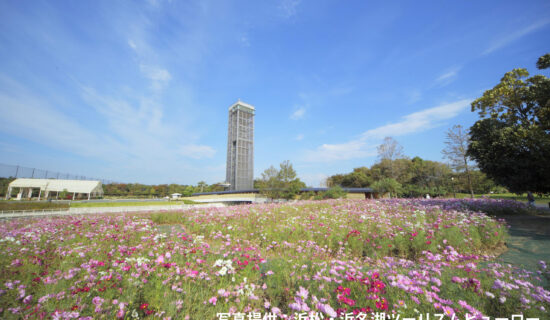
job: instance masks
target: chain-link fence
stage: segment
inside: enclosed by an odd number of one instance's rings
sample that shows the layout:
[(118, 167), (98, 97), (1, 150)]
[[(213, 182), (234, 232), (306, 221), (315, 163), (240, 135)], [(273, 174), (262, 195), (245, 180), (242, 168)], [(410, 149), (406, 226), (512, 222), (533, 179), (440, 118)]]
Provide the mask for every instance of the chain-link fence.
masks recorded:
[(0, 163), (0, 177), (9, 178), (25, 178), (48, 179), (53, 179), (76, 180), (99, 180), (104, 184), (117, 183), (114, 181), (110, 180), (91, 177), (66, 173), (56, 172), (56, 171), (25, 167), (17, 165), (9, 165)]

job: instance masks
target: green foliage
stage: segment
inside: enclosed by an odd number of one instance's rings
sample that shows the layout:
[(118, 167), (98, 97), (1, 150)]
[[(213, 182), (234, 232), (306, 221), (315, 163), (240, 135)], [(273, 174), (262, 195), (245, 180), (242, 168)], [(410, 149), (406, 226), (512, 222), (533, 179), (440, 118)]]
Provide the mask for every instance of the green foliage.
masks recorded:
[(201, 181), (196, 185), (198, 186), (173, 184), (167, 185), (168, 184), (156, 185), (130, 184), (104, 184), (103, 188), (105, 196), (118, 197), (144, 198), (165, 197), (177, 192), (185, 196), (190, 196), (194, 193), (205, 192), (223, 191), (224, 187), (218, 184), (207, 185), (205, 181)]
[(539, 58), (536, 65), (538, 69), (545, 69), (550, 68), (550, 53), (547, 53)]
[(381, 194), (389, 193), (390, 197), (392, 197), (392, 195), (396, 196), (401, 193), (403, 189), (401, 184), (394, 179), (390, 178), (386, 178), (379, 180), (372, 184), (372, 186), (373, 190)]
[(339, 186), (335, 186), (333, 187), (332, 187), (326, 191), (317, 193), (313, 198), (314, 200), (333, 199), (338, 199), (342, 198), (345, 199), (348, 193)]
[(59, 198), (62, 199), (66, 199), (68, 194), (68, 193), (67, 189), (63, 189), (63, 191), (59, 193)]
[(432, 195), (444, 195), (450, 191), (449, 185), (451, 182), (452, 172), (446, 164), (434, 161), (424, 160), (419, 157), (414, 157), (410, 163), (410, 167), (406, 170), (407, 174), (401, 181), (397, 181), (404, 185), (404, 194), (410, 197), (416, 197), (424, 195), (428, 193)]
[(378, 156), (380, 160), (380, 164), (385, 170), (389, 171), (389, 177), (395, 179), (400, 173), (400, 169), (403, 169), (399, 166), (395, 165), (399, 163), (394, 160), (405, 158), (403, 154), (403, 149), (401, 145), (397, 141), (391, 137), (385, 137), (383, 143), (377, 147)]
[[(533, 191), (541, 193), (550, 193), (550, 123), (550, 79), (540, 74), (529, 78), (529, 73), (524, 69), (514, 69), (504, 75), (499, 84), (486, 92), (472, 103), (472, 111), (478, 111), (482, 119), (476, 122), (470, 130), (471, 140), (468, 151), (468, 155), (475, 159), (481, 170), (496, 182), (506, 187), (513, 192)], [(539, 58), (538, 67), (547, 67), (548, 56)]]
[(312, 191), (307, 191), (309, 192), (305, 192), (300, 195), (300, 200), (308, 200), (312, 199), (315, 195), (316, 194)]
[(339, 174), (331, 176), (327, 180), (327, 184), (329, 187), (336, 186), (340, 186), (356, 188), (364, 188), (369, 186), (373, 181), (373, 174), (369, 168), (365, 167), (361, 167), (359, 168), (355, 168), (352, 173), (346, 174)]
[[(428, 194), (435, 196), (444, 196), (455, 192), (470, 191), (466, 171), (454, 173), (448, 165), (436, 161), (424, 160), (419, 157), (414, 157), (413, 159), (401, 158), (403, 159), (387, 160), (387, 159), (375, 164), (370, 168), (364, 167), (356, 168), (350, 173), (333, 175), (327, 179), (328, 186), (356, 187), (372, 187), (376, 181), (386, 179), (392, 177), (392, 172), (389, 168), (391, 167), (395, 176), (394, 180), (401, 184), (402, 188), (397, 195), (408, 197), (418, 197)], [(469, 170), (473, 190), (477, 193), (493, 191), (497, 190), (497, 185), (484, 174), (477, 170)], [(390, 161), (394, 162), (390, 165), (388, 162)]]
[(172, 212), (161, 212), (157, 213), (152, 213), (150, 217), (153, 222), (157, 224), (178, 224), (182, 222), (182, 216), (174, 213)]
[[(476, 198), (503, 199), (501, 200), (513, 200), (521, 202), (527, 202), (527, 194), (525, 193), (521, 194), (509, 193), (505, 191), (499, 192), (495, 192), (490, 194), (476, 195)], [(546, 196), (539, 194), (535, 196), (535, 204), (540, 204), (546, 207), (550, 201), (550, 196), (546, 195)], [(466, 197), (466, 195), (459, 193), (456, 198), (462, 198)]]
[(534, 215), (540, 212), (535, 208), (533, 208), (523, 203), (513, 200), (506, 200), (499, 196), (498, 201), (483, 201), (478, 199), (466, 201), (462, 200), (456, 200), (460, 202), (460, 206), (464, 209), (476, 212), (483, 212), (491, 216), (502, 216), (525, 215)]
[(56, 202), (21, 201), (10, 200), (0, 200), (0, 211), (19, 210), (31, 210), (54, 209), (69, 209), (69, 204), (65, 202), (64, 203)]
[(340, 186), (335, 186), (333, 187), (332, 187), (324, 193), (323, 198), (326, 199), (333, 199), (346, 198), (347, 194), (347, 192), (343, 190)]
[[(491, 192), (506, 192), (505, 188), (497, 185), (482, 172), (478, 170), (470, 170), (470, 176), (472, 187), (474, 194), (485, 194)], [(470, 193), (466, 172), (461, 172), (453, 175), (454, 180), (450, 183), (454, 184), (450, 187), (456, 192)]]
[(461, 172), (465, 173), (466, 178), (468, 185), (468, 189), (472, 198), (474, 197), (474, 191), (472, 186), (471, 171), (472, 167), (471, 160), (467, 154), (467, 151), (470, 139), (469, 135), (460, 125), (456, 125), (447, 131), (445, 143), (446, 147), (442, 151), (443, 155), (449, 160), (452, 168), (457, 172)]
[(285, 183), (283, 188), (281, 191), (281, 197), (284, 199), (294, 199), (299, 193), (301, 189), (305, 187), (305, 183), (304, 183), (298, 179), (293, 179), (295, 180), (290, 181), (287, 183)]
[(271, 199), (294, 199), (299, 193), (300, 189), (305, 188), (305, 184), (297, 177), (296, 172), (293, 168), (291, 163), (287, 160), (280, 164), (280, 168), (278, 171), (275, 167), (271, 166), (263, 172), (261, 180), (257, 182), (260, 190), (260, 193)]
[(71, 207), (114, 207), (137, 206), (160, 206), (164, 205), (165, 206), (170, 205), (174, 206), (184, 204), (195, 204), (197, 203), (191, 200), (184, 199), (182, 200), (158, 201), (146, 201), (124, 202), (72, 202)]
[(14, 177), (10, 177), (8, 178), (0, 178), (0, 197), (5, 197), (6, 195), (9, 183), (16, 179)]
[(548, 162), (550, 158), (550, 138), (547, 134), (532, 126), (509, 125), (502, 121), (495, 119), (484, 119), (479, 121), (471, 128), (472, 142), (468, 151), (478, 163), (481, 170), (498, 183), (503, 185), (513, 192), (521, 192), (529, 190), (545, 193), (550, 192), (550, 166)]

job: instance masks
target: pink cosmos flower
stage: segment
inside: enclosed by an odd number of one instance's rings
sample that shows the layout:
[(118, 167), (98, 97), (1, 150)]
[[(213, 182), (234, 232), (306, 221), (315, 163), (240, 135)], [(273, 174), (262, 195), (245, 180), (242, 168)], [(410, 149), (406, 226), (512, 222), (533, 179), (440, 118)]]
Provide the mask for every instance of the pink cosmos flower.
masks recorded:
[(449, 317), (450, 317), (455, 313), (453, 309), (452, 308), (447, 306), (443, 306), (443, 310), (445, 315)]
[(320, 303), (316, 306), (319, 310), (327, 315), (332, 318), (336, 318), (337, 317), (337, 313), (336, 312), (329, 304), (324, 304)]
[(32, 301), (32, 295), (30, 295), (26, 296), (23, 300), (23, 303), (28, 304)]
[(306, 300), (308, 298), (308, 294), (309, 294), (308, 290), (300, 286), (299, 289), (300, 290), (296, 292), (297, 295), (304, 300)]
[(164, 256), (160, 255), (156, 260), (157, 265), (158, 264), (160, 264), (164, 263)]

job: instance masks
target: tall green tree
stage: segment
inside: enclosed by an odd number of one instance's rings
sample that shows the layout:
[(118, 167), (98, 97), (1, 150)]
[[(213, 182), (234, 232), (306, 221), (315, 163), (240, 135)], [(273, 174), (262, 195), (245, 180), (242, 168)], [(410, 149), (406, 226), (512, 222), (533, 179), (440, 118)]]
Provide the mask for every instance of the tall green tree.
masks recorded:
[(368, 187), (374, 180), (370, 169), (365, 167), (354, 168), (352, 173), (346, 174), (338, 174), (327, 178), (327, 186), (330, 187), (339, 186), (343, 187), (360, 188)]
[(305, 185), (297, 176), (296, 172), (293, 168), (292, 164), (288, 160), (281, 163), (279, 169), (277, 169), (273, 166), (271, 166), (262, 173), (262, 177), (260, 181), (258, 181), (260, 192), (267, 197), (273, 199), (293, 199), (300, 191), (300, 189), (305, 187)]
[(197, 188), (201, 193), (204, 192), (205, 188), (209, 186), (208, 185), (207, 183), (203, 181), (199, 181), (197, 185)]
[[(504, 75), (500, 82), (493, 88), (484, 92), (483, 96), (475, 100), (472, 104), (472, 111), (478, 111), (481, 118), (470, 129), (471, 141), (467, 152), (477, 163), (482, 172), (497, 183), (503, 185), (513, 192), (533, 191), (540, 193), (550, 193), (550, 79), (542, 75), (537, 75), (530, 77), (527, 69), (514, 69)], [(539, 59), (537, 66), (541, 68), (548, 68), (550, 59), (548, 54)]]
[(385, 165), (389, 170), (389, 177), (395, 179), (399, 173), (397, 172), (394, 160), (404, 157), (403, 153), (403, 149), (401, 145), (397, 141), (391, 137), (385, 137), (383, 143), (377, 147), (378, 155), (381, 164)]
[(271, 199), (276, 199), (281, 197), (282, 184), (279, 178), (279, 171), (272, 165), (267, 169), (262, 172), (261, 176), (262, 176), (258, 184), (259, 186), (260, 193)]
[(9, 183), (16, 179), (14, 177), (10, 177), (8, 178), (0, 178), (0, 197), (5, 197), (6, 195)]
[(386, 179), (379, 180), (375, 182), (372, 186), (373, 190), (381, 194), (389, 193), (390, 198), (392, 197), (392, 193), (395, 196), (402, 192), (402, 185), (394, 179), (390, 178), (384, 178)]
[(468, 187), (471, 197), (474, 198), (474, 194), (470, 172), (472, 168), (471, 160), (467, 154), (470, 137), (461, 125), (456, 125), (447, 131), (445, 142), (446, 147), (442, 151), (443, 155), (448, 159), (452, 168), (457, 172), (465, 172), (468, 184)]

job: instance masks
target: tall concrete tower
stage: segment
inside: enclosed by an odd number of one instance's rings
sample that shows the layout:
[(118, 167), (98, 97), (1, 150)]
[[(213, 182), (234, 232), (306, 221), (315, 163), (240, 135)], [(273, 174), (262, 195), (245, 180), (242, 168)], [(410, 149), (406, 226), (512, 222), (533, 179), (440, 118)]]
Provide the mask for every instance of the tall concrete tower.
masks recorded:
[(229, 107), (228, 136), (227, 158), (226, 171), (226, 180), (230, 185), (229, 190), (244, 190), (253, 188), (253, 167), (254, 159), (253, 155), (254, 147), (253, 141), (255, 108), (251, 105), (245, 103), (239, 101)]

